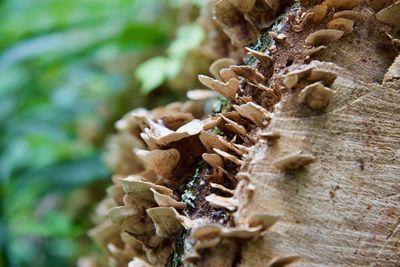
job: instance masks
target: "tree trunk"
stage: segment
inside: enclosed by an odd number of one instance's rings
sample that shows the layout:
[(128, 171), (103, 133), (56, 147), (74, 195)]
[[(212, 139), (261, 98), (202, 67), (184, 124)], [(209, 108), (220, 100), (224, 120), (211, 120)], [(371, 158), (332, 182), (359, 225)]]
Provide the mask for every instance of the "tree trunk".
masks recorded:
[[(396, 37), (400, 24), (393, 16), (399, 15), (400, 2), (386, 1), (298, 1), (235, 1), (208, 1), (217, 23), (204, 20), (209, 32), (208, 46), (216, 54), (232, 57), (214, 63), (210, 70), (216, 79), (200, 75), (200, 81), (230, 101), (208, 120), (196, 121), (184, 114), (198, 114), (195, 105), (163, 108), (161, 115), (159, 110), (123, 118), (119, 134), (122, 146), (141, 148), (146, 150), (136, 150), (136, 156), (146, 162), (146, 174), (139, 168), (135, 177), (116, 179), (110, 194), (113, 200), (108, 202), (113, 207), (108, 214), (114, 224), (106, 221), (90, 233), (105, 249), (112, 263), (117, 266), (169, 265), (220, 266), (376, 266), (400, 266), (400, 58), (398, 54), (399, 41)], [(223, 32), (229, 36), (234, 46), (214, 38)], [(174, 133), (164, 134), (156, 124), (159, 120)], [(172, 117), (177, 121), (191, 121), (190, 127), (183, 123), (168, 127)], [(245, 57), (243, 47), (255, 43), (247, 50), (250, 57)], [(183, 125), (187, 128), (186, 135), (176, 129)], [(121, 165), (119, 161), (115, 174), (130, 175), (118, 171)], [(131, 134), (142, 128), (144, 135)], [(211, 18), (210, 13), (205, 11), (202, 17)], [(243, 59), (248, 65), (236, 66)], [(217, 40), (225, 45), (217, 49)], [(110, 247), (110, 243), (118, 248), (118, 253)], [(188, 205), (183, 211), (180, 205)], [(118, 159), (127, 159), (119, 154)]]

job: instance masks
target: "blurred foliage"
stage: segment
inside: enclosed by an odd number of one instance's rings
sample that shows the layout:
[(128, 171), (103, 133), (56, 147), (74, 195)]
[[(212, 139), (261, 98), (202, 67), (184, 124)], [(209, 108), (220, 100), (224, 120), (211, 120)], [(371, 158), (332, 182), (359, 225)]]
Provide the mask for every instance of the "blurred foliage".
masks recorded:
[[(104, 196), (104, 189), (108, 182), (110, 173), (100, 159), (105, 138), (113, 129), (113, 122), (128, 110), (140, 106), (153, 106), (179, 99), (181, 94), (161, 88), (164, 83), (178, 74), (182, 67), (182, 60), (190, 50), (200, 45), (204, 37), (201, 29), (189, 23), (201, 1), (165, 0), (2, 0), (0, 4), (0, 238), (0, 266), (75, 266), (76, 258), (93, 248), (85, 233), (91, 225), (88, 215), (96, 202)], [(157, 88), (157, 94), (147, 95)], [(182, 17), (180, 13), (187, 14), (181, 22)]]

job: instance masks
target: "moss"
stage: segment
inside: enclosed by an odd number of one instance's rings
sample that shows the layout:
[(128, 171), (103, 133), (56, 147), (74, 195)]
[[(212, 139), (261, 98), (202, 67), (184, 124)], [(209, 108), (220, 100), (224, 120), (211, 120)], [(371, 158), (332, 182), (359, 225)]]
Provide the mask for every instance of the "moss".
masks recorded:
[(201, 176), (203, 169), (207, 167), (207, 166), (206, 162), (202, 160), (199, 163), (192, 178), (186, 185), (184, 192), (181, 196), (182, 201), (184, 201), (187, 205), (189, 210), (191, 208), (195, 208), (195, 204), (194, 204), (196, 197), (198, 187), (204, 183), (204, 181)]
[(215, 114), (227, 112), (231, 111), (231, 107), (229, 102), (226, 98), (222, 97), (220, 97), (216, 103), (215, 103), (213, 107), (213, 111)]

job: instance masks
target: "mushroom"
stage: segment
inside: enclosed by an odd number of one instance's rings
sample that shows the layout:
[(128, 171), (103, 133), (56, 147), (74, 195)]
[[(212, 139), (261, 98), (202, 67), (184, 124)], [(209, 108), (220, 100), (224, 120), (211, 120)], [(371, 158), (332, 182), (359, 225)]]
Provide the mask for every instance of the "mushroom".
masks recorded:
[(271, 114), (266, 110), (262, 107), (252, 102), (248, 102), (250, 103), (243, 104), (239, 106), (237, 105), (233, 105), (233, 108), (237, 111), (238, 111), (241, 116), (251, 121), (255, 124), (260, 127), (264, 127), (268, 125), (272, 118), (272, 114)]
[(308, 50), (306, 51), (308, 52), (306, 52), (309, 57), (311, 57), (318, 53), (327, 48), (326, 46), (320, 45), (322, 46), (315, 47)]
[(219, 166), (221, 167), (223, 166), (223, 162), (222, 157), (216, 154), (203, 153), (202, 156), (203, 159), (211, 166), (215, 168)]
[(315, 6), (308, 11), (312, 13), (312, 16), (310, 18), (311, 22), (315, 24), (318, 24), (322, 22), (326, 16), (328, 11), (328, 7), (324, 4), (320, 4)]
[(273, 31), (269, 31), (268, 33), (269, 37), (273, 39), (279, 43), (284, 43), (287, 37), (286, 35), (281, 33), (282, 34), (278, 34)]
[(223, 192), (232, 196), (234, 195), (234, 190), (229, 189), (225, 187), (222, 185), (215, 183), (210, 182), (210, 186), (213, 188), (220, 190)]
[[(190, 221), (190, 219), (186, 217), (178, 214), (174, 208), (170, 207), (156, 207), (154, 208), (150, 208), (146, 210), (146, 212), (153, 222), (156, 230), (156, 234), (162, 237), (169, 239), (178, 233), (182, 226), (188, 227), (186, 221)], [(183, 217), (185, 217), (185, 223)]]
[(231, 40), (232, 44), (237, 47), (243, 47), (257, 39), (257, 32), (253, 25), (247, 21), (243, 13), (228, 0), (220, 0), (215, 3), (214, 8), (214, 13), (216, 22), (221, 26), (224, 32), (228, 35)]
[(240, 84), (238, 80), (235, 78), (230, 79), (228, 82), (224, 83), (218, 80), (213, 79), (210, 77), (203, 75), (199, 75), (198, 78), (201, 83), (207, 87), (211, 89), (225, 97), (230, 101), (234, 101), (236, 96), (236, 94), (239, 89)]
[(204, 241), (202, 240), (212, 239), (219, 236), (222, 232), (222, 227), (218, 224), (205, 224), (207, 225), (200, 226), (193, 229), (191, 233), (191, 238), (198, 241)]
[(312, 69), (310, 74), (307, 78), (308, 81), (312, 82), (321, 81), (325, 86), (329, 86), (336, 80), (337, 76), (337, 74), (329, 70), (322, 69), (318, 68), (313, 68), (315, 69)]
[(186, 208), (186, 203), (177, 201), (171, 197), (172, 196), (162, 194), (158, 192), (154, 188), (150, 188), (150, 190), (153, 194), (154, 199), (158, 206), (163, 207), (171, 207), (181, 210)]
[(218, 136), (214, 134), (209, 133), (205, 131), (202, 131), (199, 136), (200, 140), (207, 150), (208, 151), (212, 151), (213, 148), (217, 148), (221, 150), (226, 151), (228, 150), (227, 144), (228, 142), (224, 140), (221, 136)]
[[(359, 12), (351, 10), (342, 10), (344, 11), (340, 11), (335, 13), (334, 12), (333, 19), (340, 18), (344, 18), (352, 20), (362, 20), (366, 18), (367, 17), (363, 14)], [(380, 1), (382, 0), (378, 0)]]
[(309, 76), (314, 67), (307, 66), (306, 68), (298, 70), (293, 71), (286, 74), (283, 78), (283, 83), (287, 88), (291, 89), (295, 87), (298, 83), (300, 80), (304, 79)]
[(237, 199), (231, 198), (222, 197), (214, 194), (212, 194), (205, 197), (206, 201), (210, 203), (212, 207), (213, 206), (219, 208), (224, 208), (231, 211), (235, 211), (237, 209), (238, 205), (239, 204)]
[(252, 56), (259, 60), (263, 65), (266, 68), (270, 67), (273, 61), (272, 57), (263, 53), (259, 51), (254, 50), (247, 47), (246, 48), (247, 54)]
[(259, 133), (259, 136), (262, 138), (267, 140), (271, 142), (278, 140), (281, 136), (280, 132), (274, 131), (269, 131), (267, 132), (263, 132)]
[(181, 140), (190, 136), (197, 135), (204, 127), (203, 122), (197, 119), (195, 119), (190, 122), (181, 126), (175, 131), (173, 131), (160, 124), (154, 122), (150, 120), (147, 122), (150, 128), (145, 128), (144, 131), (147, 136), (144, 138), (149, 138), (152, 143), (163, 146), (167, 145), (167, 144)]
[(220, 70), (224, 68), (229, 68), (230, 66), (235, 64), (235, 62), (233, 59), (229, 58), (222, 58), (215, 61), (210, 65), (209, 70), (212, 75), (217, 79), (223, 81), (223, 80), (220, 75)]
[(135, 149), (135, 154), (142, 160), (152, 168), (154, 172), (162, 177), (169, 177), (175, 167), (179, 161), (180, 157), (179, 151), (177, 149), (159, 150), (154, 150), (150, 151), (138, 149)]
[(261, 231), (265, 231), (272, 227), (280, 218), (280, 216), (264, 214), (258, 214), (251, 216), (251, 217), (248, 222), (249, 227), (251, 227), (262, 226)]
[(197, 101), (206, 100), (210, 99), (215, 98), (218, 96), (214, 91), (210, 90), (198, 89), (194, 89), (196, 90), (189, 90), (186, 95), (189, 99)]
[(240, 160), (236, 157), (224, 151), (220, 150), (216, 148), (212, 149), (219, 155), (225, 159), (230, 161), (239, 166), (241, 166), (243, 163), (244, 162)]
[(278, 159), (273, 162), (273, 165), (277, 168), (281, 170), (293, 170), (298, 169), (314, 162), (315, 161), (315, 157), (311, 155), (307, 154), (300, 150), (300, 151), (294, 153), (283, 157)]
[(340, 30), (346, 33), (349, 33), (353, 32), (354, 21), (349, 19), (343, 18), (336, 18), (328, 23), (327, 25), (328, 29), (333, 29)]
[(109, 210), (106, 217), (110, 218), (113, 223), (120, 225), (121, 228), (128, 232), (138, 235), (142, 235), (152, 230), (152, 225), (147, 223), (142, 220), (141, 210), (136, 206), (125, 206), (115, 207)]
[(305, 39), (306, 44), (316, 46), (325, 45), (340, 39), (343, 36), (344, 32), (339, 30), (328, 29), (324, 29), (312, 33)]
[(152, 188), (156, 190), (158, 192), (168, 196), (173, 196), (173, 190), (163, 186), (154, 184), (154, 183), (140, 181), (132, 179), (135, 176), (128, 176), (127, 178), (123, 179), (120, 180), (120, 181), (125, 192), (133, 197), (139, 201), (147, 201), (154, 202), (154, 197), (150, 189)]
[(258, 84), (259, 83), (261, 83), (265, 81), (265, 77), (255, 68), (250, 66), (241, 66), (233, 65), (229, 68), (232, 70), (236, 73), (236, 75), (240, 76), (244, 78), (250, 82)]
[(322, 109), (326, 108), (329, 104), (331, 99), (336, 93), (337, 92), (333, 90), (324, 86), (321, 82), (317, 82), (315, 83), (307, 86), (302, 90), (298, 96), (298, 100), (301, 104), (306, 103), (310, 108), (315, 109)]
[(235, 72), (229, 68), (224, 68), (220, 69), (219, 73), (221, 78), (223, 82), (227, 82), (232, 79), (235, 78), (237, 78), (237, 76)]
[(397, 1), (397, 2), (383, 9), (376, 14), (376, 17), (379, 21), (394, 27), (398, 29), (400, 28), (400, 1)]

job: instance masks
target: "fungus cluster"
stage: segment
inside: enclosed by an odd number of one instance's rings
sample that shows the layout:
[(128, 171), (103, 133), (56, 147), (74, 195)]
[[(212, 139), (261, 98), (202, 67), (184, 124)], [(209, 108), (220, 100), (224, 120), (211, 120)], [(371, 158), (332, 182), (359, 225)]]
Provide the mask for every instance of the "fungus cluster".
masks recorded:
[[(207, 89), (198, 89), (187, 92), (189, 102), (175, 103), (153, 110), (137, 109), (127, 114), (116, 123), (117, 134), (111, 141), (107, 160), (114, 172), (113, 185), (107, 189), (108, 196), (98, 207), (97, 227), (90, 231), (90, 235), (107, 253), (110, 266), (165, 266), (174, 248), (174, 243), (183, 229), (187, 229), (194, 244), (191, 250), (184, 258), (187, 263), (195, 263), (200, 260), (206, 249), (215, 247), (227, 240), (248, 240), (258, 237), (270, 228), (280, 218), (276, 215), (258, 214), (252, 216), (244, 223), (228, 220), (223, 222), (191, 214), (182, 196), (182, 189), (195, 172), (199, 162), (205, 162), (206, 167), (201, 174), (202, 181), (207, 186), (202, 207), (223, 212), (228, 217), (240, 207), (242, 198), (240, 188), (244, 183), (249, 196), (255, 189), (243, 168), (249, 161), (248, 154), (259, 138), (271, 142), (279, 142), (280, 134), (268, 128), (273, 118), (274, 107), (281, 99), (281, 91), (286, 88), (290, 92), (294, 92), (298, 103), (314, 110), (325, 110), (336, 92), (331, 87), (337, 77), (336, 72), (310, 64), (291, 71), (275, 69), (274, 58), (268, 54), (245, 47), (239, 54), (244, 51), (255, 60), (256, 64), (240, 65), (241, 60), (234, 57), (223, 57), (215, 61), (209, 68), (212, 77), (199, 74), (198, 79)], [(302, 6), (296, 15), (290, 16), (287, 25), (295, 32), (301, 32), (308, 24), (323, 24), (323, 29), (307, 31), (304, 40), (309, 49), (305, 54), (309, 57), (324, 49), (331, 43), (352, 32), (355, 22), (364, 19), (363, 14), (355, 9), (363, 2), (359, 0), (327, 0), (323, 1), (301, 0)], [(256, 40), (258, 32), (271, 26), (280, 10), (286, 5), (286, 1), (268, 0), (219, 0), (208, 2), (206, 15), (210, 17), (210, 9), (214, 10), (215, 20), (236, 47), (243, 47)], [(399, 1), (371, 1), (367, 4), (379, 11), (376, 19), (393, 27), (398, 27)], [(294, 170), (316, 161), (315, 157), (300, 150), (292, 154), (286, 155), (271, 162), (279, 170)], [(298, 256), (286, 256), (272, 260), (268, 266), (282, 266), (298, 260)], [(287, 35), (268, 32), (269, 37), (282, 45), (289, 41)], [(218, 111), (211, 111), (209, 107), (220, 97), (229, 103)], [(208, 23), (210, 31), (220, 31), (216, 24)], [(224, 48), (233, 48), (222, 41)], [(217, 54), (230, 54), (225, 51)]]
[[(126, 114), (116, 125), (118, 133), (111, 148), (110, 161), (116, 173), (122, 174), (113, 177), (114, 184), (107, 191), (109, 196), (100, 212), (104, 221), (89, 233), (107, 252), (111, 266), (120, 266), (129, 263), (131, 267), (144, 261), (155, 266), (164, 266), (173, 249), (173, 242), (183, 228), (189, 229), (205, 227), (213, 222), (191, 218), (185, 210), (187, 204), (180, 199), (178, 192), (180, 187), (184, 185), (198, 161), (204, 160), (208, 167), (203, 179), (210, 185), (210, 193), (203, 198), (211, 208), (233, 212), (237, 209), (238, 201), (233, 194), (239, 179), (235, 176), (242, 166), (249, 149), (256, 141), (254, 129), (268, 127), (273, 115), (263, 107), (249, 99), (244, 100), (241, 95), (243, 91), (242, 84), (249, 83), (266, 90), (264, 85), (265, 77), (253, 67), (235, 65), (233, 60), (223, 58), (213, 63), (209, 68), (214, 78), (199, 74), (199, 81), (214, 91), (202, 89), (189, 91), (187, 95), (191, 100), (184, 103), (176, 103), (150, 111), (139, 109)], [(249, 222), (249, 227), (241, 228), (218, 226), (221, 231), (219, 239), (230, 238), (247, 238), (257, 236), (266, 229), (265, 222), (267, 217), (259, 215), (259, 223)], [(216, 95), (221, 95), (230, 101), (228, 110), (208, 115), (205, 108), (209, 103), (215, 101)], [(207, 247), (200, 241), (195, 247), (192, 255), (186, 259), (191, 262), (201, 255), (199, 247)], [(271, 94), (275, 94), (271, 88)]]
[(322, 69), (310, 66), (303, 69), (294, 71), (288, 73), (284, 76), (282, 81), (286, 88), (294, 90), (298, 92), (298, 101), (299, 103), (307, 105), (309, 108), (318, 110), (326, 108), (329, 105), (331, 98), (337, 93), (329, 87), (333, 84), (333, 83), (337, 77), (337, 74), (329, 70)]

